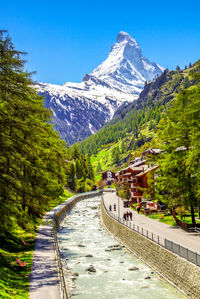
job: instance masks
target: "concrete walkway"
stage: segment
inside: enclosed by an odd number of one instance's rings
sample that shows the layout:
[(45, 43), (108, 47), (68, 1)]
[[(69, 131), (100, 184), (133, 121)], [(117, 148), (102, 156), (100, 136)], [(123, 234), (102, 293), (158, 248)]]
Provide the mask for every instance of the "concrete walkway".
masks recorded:
[(52, 213), (54, 212), (49, 212), (45, 217), (46, 224), (40, 226), (37, 235), (33, 258), (32, 269), (30, 277), (30, 299), (60, 299), (59, 279), (54, 248), (53, 240), (52, 236), (53, 228), (51, 223), (52, 221)]
[[(112, 208), (112, 212), (118, 217), (118, 212), (121, 219), (124, 213), (128, 211), (128, 212), (132, 212), (133, 216), (132, 223), (141, 227), (148, 230), (148, 231), (158, 235), (162, 238), (165, 238), (169, 240), (179, 244), (191, 250), (200, 254), (200, 235), (195, 233), (188, 233), (177, 227), (173, 227), (166, 224), (150, 218), (140, 214), (139, 215), (131, 209), (123, 207), (123, 201), (119, 199), (115, 192), (111, 193), (104, 193), (104, 203), (108, 211), (111, 204)], [(116, 211), (114, 211), (114, 203), (116, 206)], [(119, 207), (118, 205), (119, 202)]]

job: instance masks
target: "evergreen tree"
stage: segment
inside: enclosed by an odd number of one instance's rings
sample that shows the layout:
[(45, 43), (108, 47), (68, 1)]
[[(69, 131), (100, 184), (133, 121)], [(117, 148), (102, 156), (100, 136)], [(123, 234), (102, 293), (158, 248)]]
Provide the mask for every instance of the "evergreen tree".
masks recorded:
[(41, 216), (48, 205), (48, 201), (58, 197), (63, 191), (63, 187), (65, 183), (65, 172), (67, 152), (64, 144), (49, 123), (52, 114), (43, 105), (43, 98), (39, 96), (32, 87), (31, 74), (24, 72), (24, 60), (21, 58), (24, 53), (16, 51), (6, 31), (0, 31), (0, 145), (0, 208), (1, 218), (0, 231), (7, 231), (11, 226), (12, 220), (17, 217), (22, 225), (26, 221), (26, 217)]
[(102, 168), (101, 169), (101, 165), (99, 161), (97, 167), (96, 172), (101, 172)]
[(77, 179), (81, 179), (82, 178), (84, 173), (83, 170), (83, 163), (80, 163), (82, 162), (78, 159), (76, 159), (75, 164), (76, 175)]
[(200, 112), (200, 85), (199, 85), (191, 90), (185, 90), (180, 92), (172, 106), (169, 110), (168, 115), (167, 122), (161, 122), (158, 134), (161, 144), (163, 152), (158, 158), (157, 162), (160, 166), (159, 175), (156, 186), (159, 193), (168, 203), (171, 207), (179, 205), (183, 205), (190, 208), (193, 226), (197, 223), (195, 222), (194, 209), (199, 199), (200, 183), (199, 175), (200, 171), (199, 157), (200, 157)]
[(121, 153), (123, 154), (125, 151), (125, 142), (123, 141), (121, 145)]
[(120, 151), (118, 146), (116, 147), (112, 150), (112, 156), (113, 162), (114, 164), (118, 164), (120, 160)]

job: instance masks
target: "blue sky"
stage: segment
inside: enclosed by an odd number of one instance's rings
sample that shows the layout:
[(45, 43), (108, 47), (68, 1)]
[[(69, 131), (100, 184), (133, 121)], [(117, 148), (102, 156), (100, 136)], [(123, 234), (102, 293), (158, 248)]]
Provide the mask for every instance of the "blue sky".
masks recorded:
[(138, 41), (144, 55), (150, 60), (170, 69), (174, 69), (178, 65), (183, 67), (190, 62), (194, 62), (200, 58), (200, 19), (199, 15), (200, 7), (199, 1), (181, 1), (177, 0), (159, 1), (130, 1), (106, 0), (97, 1), (93, 0), (55, 1), (15, 1), (11, 0), (1, 2), (0, 15), (0, 28), (8, 30), (17, 49), (29, 52), (27, 67), (29, 71), (36, 71), (35, 80), (40, 81), (61, 84), (67, 81), (80, 82), (85, 74), (89, 73), (107, 57), (110, 47), (115, 41), (118, 32), (122, 30), (127, 32)]

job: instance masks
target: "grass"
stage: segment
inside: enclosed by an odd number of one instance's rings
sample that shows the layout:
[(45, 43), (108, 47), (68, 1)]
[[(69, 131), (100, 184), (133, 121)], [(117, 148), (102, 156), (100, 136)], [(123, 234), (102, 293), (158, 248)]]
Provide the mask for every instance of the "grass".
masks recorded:
[(62, 195), (58, 198), (57, 198), (50, 202), (48, 209), (48, 211), (49, 211), (61, 203), (65, 201), (69, 198), (73, 196), (75, 194), (73, 193), (68, 190), (64, 189), (64, 191), (63, 195)]
[(148, 215), (149, 218), (157, 220), (163, 223), (167, 224), (171, 226), (176, 226), (176, 225), (173, 219), (172, 215), (164, 214), (151, 214), (153, 215)]
[[(37, 223), (33, 221), (27, 224), (27, 229), (21, 229), (16, 223), (15, 229), (10, 233), (0, 235), (0, 294), (0, 298), (7, 299), (7, 298), (24, 299), (29, 298), (29, 278), (31, 271), (33, 253), (36, 234), (37, 228), (42, 221), (42, 218)], [(63, 202), (73, 195), (73, 194), (66, 190), (65, 190), (63, 195), (51, 202), (48, 209), (49, 210), (53, 208), (59, 204)], [(20, 258), (20, 260), (26, 262), (26, 267), (21, 269), (15, 259)], [(29, 245), (24, 245), (22, 240), (23, 240)]]
[[(182, 217), (182, 220), (181, 218), (178, 214), (177, 217), (177, 218), (185, 223), (189, 224), (187, 225), (192, 225), (192, 223), (191, 214), (187, 213)], [(200, 220), (196, 219), (196, 223), (200, 224)], [(198, 216), (198, 213), (195, 213), (195, 218), (199, 217)]]
[[(164, 214), (151, 214), (153, 215), (148, 215), (149, 218), (154, 219), (167, 224), (172, 226), (176, 226), (175, 221), (173, 219), (172, 215)], [(187, 225), (192, 225), (192, 223), (191, 214), (187, 213), (181, 220), (181, 217), (177, 215), (178, 216), (176, 217), (185, 223), (189, 224)], [(196, 219), (196, 223), (199, 223), (200, 225), (200, 220)], [(195, 213), (195, 218), (199, 217), (198, 216), (198, 213)]]
[[(33, 251), (36, 232), (35, 231), (34, 226), (30, 226), (30, 230), (25, 231), (16, 226), (14, 233), (9, 233), (0, 236), (0, 242), (1, 246), (0, 251), (0, 278), (1, 276), (0, 285), (0, 298), (29, 298), (29, 277), (31, 270)], [(16, 260), (18, 257), (22, 261), (26, 261), (27, 267), (21, 270)], [(23, 244), (22, 240), (30, 244), (27, 246)]]

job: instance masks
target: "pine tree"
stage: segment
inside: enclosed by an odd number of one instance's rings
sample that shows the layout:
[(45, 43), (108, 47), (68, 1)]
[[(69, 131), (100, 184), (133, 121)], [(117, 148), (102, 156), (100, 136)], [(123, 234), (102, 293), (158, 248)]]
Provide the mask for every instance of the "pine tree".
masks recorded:
[(0, 31), (0, 145), (0, 211), (2, 219), (0, 226), (0, 230), (6, 230), (11, 226), (11, 222), (16, 216), (23, 225), (28, 215), (36, 217), (41, 216), (48, 205), (48, 201), (57, 197), (63, 192), (63, 186), (65, 182), (65, 161), (67, 153), (64, 143), (49, 123), (51, 116), (51, 112), (44, 108), (43, 100), (32, 87), (31, 74), (24, 72), (24, 61), (21, 57), (25, 54), (16, 50), (9, 37), (5, 31)]
[(199, 199), (200, 192), (200, 181), (199, 177), (200, 171), (199, 159), (200, 155), (200, 132), (200, 85), (199, 85), (191, 90), (184, 90), (180, 92), (172, 106), (168, 112), (167, 122), (161, 122), (158, 134), (161, 144), (163, 152), (158, 158), (157, 162), (160, 166), (159, 175), (156, 186), (157, 190), (171, 207), (179, 205), (182, 205), (190, 208), (193, 226), (196, 225), (194, 213), (195, 206), (196, 206)]

